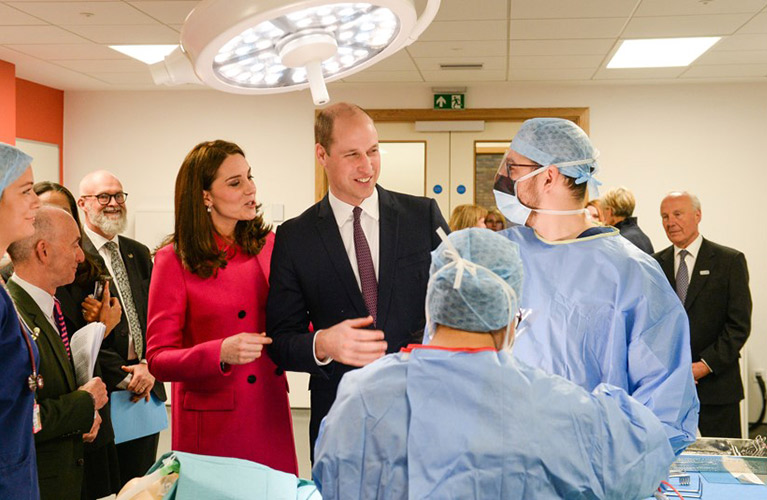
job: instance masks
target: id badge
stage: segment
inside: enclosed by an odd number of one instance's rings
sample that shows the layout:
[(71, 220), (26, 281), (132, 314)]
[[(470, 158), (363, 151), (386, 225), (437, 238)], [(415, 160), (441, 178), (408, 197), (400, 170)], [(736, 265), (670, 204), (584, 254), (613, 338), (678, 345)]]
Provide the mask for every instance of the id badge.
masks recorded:
[(35, 403), (33, 407), (33, 433), (35, 434), (41, 431), (42, 427), (40, 409), (39, 403)]

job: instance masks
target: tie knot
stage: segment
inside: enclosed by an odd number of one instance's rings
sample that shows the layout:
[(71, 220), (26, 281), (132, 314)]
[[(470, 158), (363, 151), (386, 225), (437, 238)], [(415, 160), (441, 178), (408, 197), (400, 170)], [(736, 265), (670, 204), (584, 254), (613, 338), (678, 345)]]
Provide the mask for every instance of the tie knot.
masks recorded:
[(357, 206), (355, 206), (353, 210), (353, 218), (356, 223), (358, 220), (359, 222), (362, 211), (361, 207)]
[(680, 259), (684, 259), (690, 253), (685, 249), (683, 249), (679, 251), (679, 253)]

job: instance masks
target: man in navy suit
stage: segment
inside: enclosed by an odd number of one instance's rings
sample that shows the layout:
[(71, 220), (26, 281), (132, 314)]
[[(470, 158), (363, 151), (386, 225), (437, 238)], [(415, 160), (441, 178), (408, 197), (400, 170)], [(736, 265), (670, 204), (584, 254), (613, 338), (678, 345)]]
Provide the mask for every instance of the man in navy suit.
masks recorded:
[(668, 238), (674, 244), (654, 255), (683, 303), (690, 321), (690, 341), (692, 353), (692, 369), (700, 402), (699, 430), (704, 437), (741, 437), (739, 402), (744, 396), (739, 364), (740, 352), (750, 333), (752, 304), (748, 282), (749, 278), (745, 255), (739, 251), (711, 242), (700, 235), (698, 228), (701, 218), (701, 206), (697, 197), (685, 192), (672, 192), (663, 199), (661, 206), (662, 222)]
[(311, 396), (310, 444), (313, 451), (321, 420), (332, 406), (341, 376), (355, 367), (360, 367), (421, 338), (424, 325), (424, 305), (431, 251), (440, 244), (436, 228), (449, 229), (434, 200), (387, 191), (376, 184), (380, 171), (380, 155), (377, 131), (370, 116), (357, 105), (339, 103), (320, 111), (315, 124), (315, 153), (328, 178), (329, 192), (323, 199), (299, 216), (278, 227), (271, 264), (270, 291), (267, 306), (267, 334), (274, 339), (268, 352), (281, 369), (311, 373)]

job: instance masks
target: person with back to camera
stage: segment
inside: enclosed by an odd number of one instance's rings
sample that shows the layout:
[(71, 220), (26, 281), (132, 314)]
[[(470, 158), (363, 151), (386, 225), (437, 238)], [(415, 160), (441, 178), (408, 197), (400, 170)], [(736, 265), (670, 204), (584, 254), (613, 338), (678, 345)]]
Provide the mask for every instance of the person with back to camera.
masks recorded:
[(465, 204), (456, 206), (452, 213), (448, 224), (452, 232), (470, 227), (487, 228), (485, 221), (488, 214), (488, 210), (478, 205)]
[(412, 345), (343, 377), (335, 403), (322, 424), (312, 476), (325, 499), (472, 499), (547, 499), (590, 498), (630, 500), (649, 497), (665, 477), (674, 455), (658, 418), (619, 388), (601, 383), (591, 393), (558, 376), (550, 375), (514, 359), (511, 350), (520, 316), (519, 301), (523, 296), (523, 267), (517, 244), (491, 231), (471, 228), (451, 234), (433, 253), (426, 302), (427, 326), (423, 345)]
[[(36, 401), (36, 391), (40, 383), (45, 384), (38, 372), (39, 364), (39, 354), (32, 338), (32, 332), (22, 326), (11, 299), (3, 285), (0, 295), (0, 365), (3, 369), (3, 382), (0, 386), (0, 476), (0, 499), (38, 500), (39, 493), (35, 448), (33, 434), (40, 431), (40, 416)], [(33, 190), (32, 158), (13, 146), (0, 142), (0, 237), (0, 254), (4, 254), (10, 243), (34, 235), (34, 220), (41, 203)]]
[(529, 284), (521, 304), (531, 317), (529, 332), (519, 340), (514, 354), (518, 359), (547, 372), (563, 376), (590, 391), (602, 381), (620, 387), (655, 413), (663, 424), (673, 449), (678, 453), (695, 440), (699, 405), (691, 372), (689, 328), (685, 312), (656, 261), (620, 235), (616, 228), (598, 226), (585, 215), (586, 192), (594, 199), (597, 195), (597, 151), (584, 131), (571, 121), (557, 118), (535, 118), (525, 122), (514, 138), (499, 168), (494, 189), (499, 208), (512, 222), (523, 224), (500, 233), (518, 244)]
[(648, 236), (642, 231), (638, 224), (637, 217), (633, 216), (636, 203), (633, 193), (624, 187), (619, 187), (608, 190), (600, 199), (600, 203), (603, 211), (603, 221), (606, 225), (613, 226), (619, 230), (620, 234), (646, 253), (652, 255), (654, 251), (652, 243)]
[(274, 236), (260, 214), (251, 169), (239, 145), (218, 140), (198, 144), (186, 156), (176, 179), (175, 202), (175, 232), (157, 253), (149, 297), (147, 354), (150, 369), (160, 380), (173, 382), (172, 449), (194, 453), (247, 459), (293, 475), (298, 473), (286, 379), (263, 348), (272, 341), (265, 334), (265, 313)]

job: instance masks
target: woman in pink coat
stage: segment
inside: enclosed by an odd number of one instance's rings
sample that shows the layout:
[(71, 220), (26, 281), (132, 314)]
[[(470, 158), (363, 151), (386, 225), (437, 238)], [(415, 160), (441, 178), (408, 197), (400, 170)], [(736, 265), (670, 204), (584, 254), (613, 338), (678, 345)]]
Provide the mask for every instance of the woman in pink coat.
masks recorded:
[(172, 382), (172, 448), (179, 451), (247, 459), (294, 475), (298, 472), (285, 374), (270, 359), (264, 347), (272, 341), (264, 335), (269, 266), (274, 237), (258, 212), (250, 166), (238, 145), (222, 141), (200, 143), (185, 158), (176, 180), (175, 197), (175, 232), (156, 255), (149, 296), (147, 355), (150, 370), (158, 380)]

